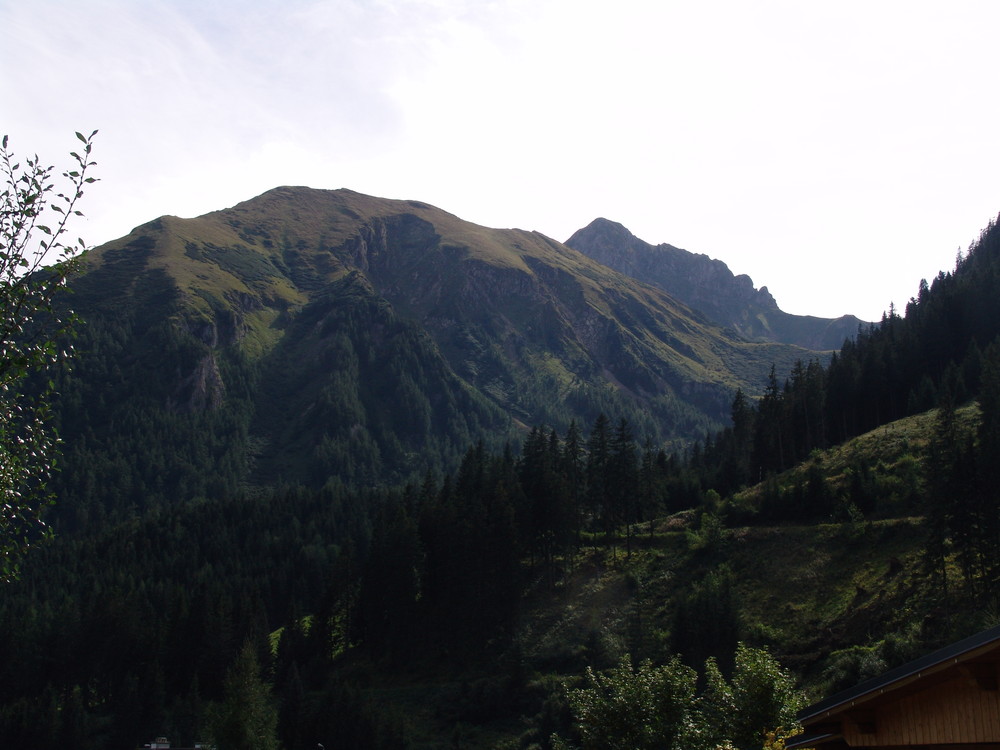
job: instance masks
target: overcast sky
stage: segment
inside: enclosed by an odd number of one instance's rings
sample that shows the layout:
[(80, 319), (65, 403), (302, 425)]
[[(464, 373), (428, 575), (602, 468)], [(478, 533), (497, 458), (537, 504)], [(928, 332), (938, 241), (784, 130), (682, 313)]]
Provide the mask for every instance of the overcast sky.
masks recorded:
[(216, 0), (0, 0), (0, 129), (18, 154), (37, 152), (44, 162), (66, 167), (76, 131), (100, 130), (94, 149), (100, 180), (87, 194), (78, 233), (91, 245), (108, 241), (159, 215), (194, 216), (233, 205), (282, 184), (351, 189), (381, 197), (423, 200), (481, 225), (533, 229), (561, 241), (599, 216), (620, 222), (642, 239), (708, 254), (770, 289), (782, 309), (792, 313), (877, 319), (892, 301), (902, 308), (923, 279), (953, 268), (955, 257), (1000, 210), (1000, 103), (996, 49), (1000, 2), (943, 2), (672, 0)]

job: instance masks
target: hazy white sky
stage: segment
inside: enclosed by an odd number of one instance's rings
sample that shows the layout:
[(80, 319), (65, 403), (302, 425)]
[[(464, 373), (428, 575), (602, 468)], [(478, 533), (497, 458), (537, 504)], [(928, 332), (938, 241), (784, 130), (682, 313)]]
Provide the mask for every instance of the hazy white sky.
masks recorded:
[(920, 279), (953, 268), (954, 258), (1000, 210), (1000, 99), (997, 95), (996, 29), (1000, 28), (1000, 3), (990, 0), (898, 1), (648, 0), (66, 0), (0, 0), (0, 129), (18, 154), (37, 152), (45, 162), (68, 167), (64, 155), (77, 145), (72, 131), (100, 129), (95, 148), (98, 182), (86, 196), (78, 233), (98, 245), (162, 214), (193, 216), (233, 205), (281, 184), (350, 189), (384, 197), (423, 200), (483, 226), (532, 228), (561, 241), (599, 215), (620, 222), (642, 239), (711, 255), (770, 290), (784, 311), (832, 317), (847, 313), (876, 320), (893, 300), (900, 308), (916, 291)]

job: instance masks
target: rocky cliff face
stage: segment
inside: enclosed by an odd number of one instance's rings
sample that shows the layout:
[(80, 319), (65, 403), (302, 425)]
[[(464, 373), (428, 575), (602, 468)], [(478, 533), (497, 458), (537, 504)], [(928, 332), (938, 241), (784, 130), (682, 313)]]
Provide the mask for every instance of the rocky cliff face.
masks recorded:
[(732, 328), (750, 340), (779, 342), (816, 350), (839, 349), (845, 339), (854, 336), (861, 321), (853, 316), (831, 319), (792, 315), (781, 311), (766, 286), (756, 289), (748, 275), (734, 275), (723, 262), (665, 244), (654, 246), (636, 237), (619, 223), (600, 218), (573, 234), (566, 244), (600, 263), (640, 281), (654, 285), (701, 313), (714, 323)]
[[(686, 343), (669, 327), (690, 313), (674, 311), (664, 299), (646, 294), (620, 277), (574, 253), (551, 253), (547, 238), (515, 230), (492, 230), (515, 255), (515, 263), (482, 256), (475, 248), (443, 238), (430, 220), (408, 213), (369, 221), (344, 245), (343, 261), (365, 274), (374, 292), (416, 321), (431, 335), (455, 372), (472, 385), (483, 389), (494, 402), (524, 421), (535, 420), (547, 404), (560, 397), (558, 391), (539, 389), (539, 381), (590, 383), (607, 379), (630, 398), (650, 398), (684, 389), (707, 377), (696, 345)], [(727, 388), (717, 381), (705, 384), (722, 404)], [(588, 283), (587, 274), (600, 276), (602, 284)], [(691, 336), (695, 328), (688, 319), (682, 324)], [(716, 336), (710, 329), (700, 332), (699, 338)], [(539, 362), (545, 362), (545, 373), (538, 373)]]
[(600, 218), (573, 235), (566, 244), (605, 265), (627, 275), (648, 282), (655, 281), (655, 285), (715, 320), (731, 317), (731, 310), (752, 306), (767, 309), (777, 309), (777, 304), (765, 287), (759, 290), (755, 289), (749, 275), (733, 275), (725, 263), (702, 254), (691, 253), (668, 244), (653, 246), (636, 237), (621, 224)]

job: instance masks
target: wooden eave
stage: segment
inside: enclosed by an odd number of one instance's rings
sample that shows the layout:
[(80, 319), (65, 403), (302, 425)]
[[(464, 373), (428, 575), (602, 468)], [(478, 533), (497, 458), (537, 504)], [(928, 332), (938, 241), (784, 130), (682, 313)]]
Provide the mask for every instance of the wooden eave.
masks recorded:
[(864, 734), (873, 733), (878, 709), (885, 704), (958, 678), (966, 679), (982, 690), (995, 691), (1000, 687), (1000, 625), (953, 644), (844, 691), (840, 692), (801, 711), (798, 717), (806, 732), (787, 744), (788, 750), (819, 745), (829, 748), (843, 746), (842, 735), (844, 722), (848, 722)]

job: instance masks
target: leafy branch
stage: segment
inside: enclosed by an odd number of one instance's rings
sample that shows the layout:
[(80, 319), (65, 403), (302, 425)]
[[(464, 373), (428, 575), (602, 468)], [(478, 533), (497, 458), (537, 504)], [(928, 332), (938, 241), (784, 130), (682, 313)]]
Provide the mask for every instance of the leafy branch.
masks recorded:
[(88, 173), (96, 163), (90, 160), (96, 129), (88, 136), (75, 133), (83, 148), (70, 154), (76, 166), (61, 173), (61, 181), (54, 178), (54, 167), (43, 165), (37, 155), (24, 159), (23, 167), (8, 146), (8, 135), (0, 140), (0, 170), (3, 184), (0, 196), (0, 579), (7, 580), (16, 576), (20, 562), (28, 549), (51, 532), (41, 516), (53, 499), (45, 487), (54, 469), (59, 440), (51, 421), (50, 401), (56, 389), (50, 375), (52, 368), (68, 357), (72, 347), (60, 347), (76, 320), (71, 310), (57, 311), (55, 301), (87, 249), (83, 239), (67, 240), (71, 218), (84, 215), (77, 207), (86, 187), (97, 180)]

